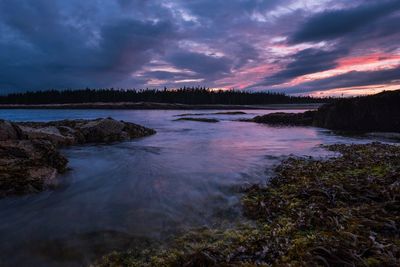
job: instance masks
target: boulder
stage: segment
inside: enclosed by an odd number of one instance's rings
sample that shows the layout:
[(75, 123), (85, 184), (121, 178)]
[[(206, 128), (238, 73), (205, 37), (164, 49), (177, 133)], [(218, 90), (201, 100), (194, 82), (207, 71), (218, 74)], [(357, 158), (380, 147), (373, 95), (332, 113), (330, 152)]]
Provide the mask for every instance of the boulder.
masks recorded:
[(103, 143), (128, 140), (134, 138), (147, 136), (155, 133), (154, 130), (138, 125), (133, 123), (115, 120), (111, 118), (99, 118), (101, 119), (89, 120), (80, 119), (76, 120), (65, 120), (45, 122), (25, 122), (17, 124), (23, 134), (22, 138), (32, 140), (43, 139), (51, 141), (54, 144), (58, 146), (64, 146), (89, 143)]
[(65, 146), (72, 145), (76, 143), (75, 136), (73, 135), (73, 131), (69, 132), (66, 131), (62, 133), (60, 131), (57, 127), (53, 126), (48, 126), (40, 128), (35, 128), (27, 126), (18, 126), (21, 130), (22, 134), (25, 139), (34, 140), (42, 139), (43, 140), (47, 140), (58, 146)]
[(38, 192), (54, 185), (56, 175), (65, 171), (68, 160), (58, 152), (56, 148), (51, 142), (43, 140), (8, 140), (6, 141), (0, 141), (0, 197)]
[(18, 139), (20, 134), (17, 127), (12, 123), (8, 121), (2, 120), (0, 120), (0, 141), (2, 141), (12, 139)]
[(256, 116), (252, 121), (259, 123), (264, 123), (274, 125), (286, 125), (305, 126), (312, 125), (315, 113), (314, 111), (306, 111), (308, 112), (300, 113), (286, 113), (280, 112), (272, 113), (260, 116)]
[(67, 163), (67, 159), (58, 152), (57, 147), (89, 143), (100, 143), (117, 141), (121, 141), (133, 138), (147, 136), (155, 133), (155, 131), (135, 124), (106, 118), (107, 119), (85, 120), (67, 120), (48, 122), (26, 122), (16, 123), (0, 120), (0, 197), (11, 195), (18, 195), (40, 191), (50, 187), (58, 181), (55, 178), (57, 174), (65, 171)]
[(85, 142), (89, 143), (94, 142), (108, 142), (119, 141), (128, 139), (127, 135), (122, 132), (125, 126), (123, 122), (115, 120), (108, 118), (104, 119), (101, 119), (89, 121), (78, 128), (85, 138)]

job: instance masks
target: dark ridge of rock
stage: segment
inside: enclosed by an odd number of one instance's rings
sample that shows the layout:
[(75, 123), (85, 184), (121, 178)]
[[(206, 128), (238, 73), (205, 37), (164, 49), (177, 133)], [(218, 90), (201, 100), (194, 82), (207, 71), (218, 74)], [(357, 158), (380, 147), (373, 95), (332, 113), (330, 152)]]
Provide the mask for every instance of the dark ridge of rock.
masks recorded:
[(247, 114), (246, 112), (238, 111), (226, 111), (228, 112), (223, 112), (205, 113), (187, 113), (175, 115), (173, 116), (177, 117), (194, 116), (215, 115), (242, 115)]
[(308, 111), (300, 114), (288, 113), (274, 113), (255, 117), (252, 121), (259, 123), (295, 125), (309, 125), (336, 130), (359, 132), (400, 132), (400, 90), (395, 91), (383, 92), (375, 95), (336, 100), (335, 102), (323, 105), (317, 111)]
[(68, 160), (58, 152), (57, 147), (91, 143), (104, 143), (128, 140), (134, 138), (147, 136), (155, 133), (154, 130), (132, 123), (106, 118), (107, 119), (85, 120), (67, 120), (47, 122), (24, 122), (18, 123), (2, 120), (0, 120), (0, 198), (10, 195), (18, 195), (37, 192), (44, 190), (55, 184), (55, 178), (57, 174), (65, 171)]
[(9, 121), (3, 120), (0, 119), (0, 141), (2, 141), (12, 139), (19, 139), (21, 135), (21, 131), (20, 128), (13, 123)]
[(217, 112), (213, 114), (222, 115), (242, 115), (247, 114), (246, 112), (238, 111), (229, 111), (225, 112)]
[(320, 107), (316, 113), (313, 124), (320, 127), (337, 130), (358, 131), (367, 132), (371, 131), (388, 132), (400, 132), (400, 90), (395, 91), (385, 92), (370, 96), (361, 97), (346, 99), (341, 99), (331, 104), (327, 104)]
[(43, 140), (8, 140), (6, 141), (0, 141), (0, 197), (4, 197), (10, 195), (19, 195), (41, 191), (50, 187), (56, 183), (55, 178), (57, 174), (66, 171), (67, 159), (58, 152), (56, 148), (51, 142)]
[(315, 111), (306, 111), (308, 112), (300, 113), (286, 113), (282, 112), (272, 113), (260, 116), (256, 116), (252, 121), (259, 123), (265, 123), (275, 125), (296, 125), (303, 126), (312, 125), (315, 113)]
[(174, 120), (177, 121), (194, 121), (201, 122), (214, 123), (219, 122), (219, 120), (210, 118), (199, 118), (183, 117), (185, 118), (181, 118)]
[(26, 139), (45, 139), (50, 141), (59, 146), (65, 146), (77, 144), (94, 143), (111, 142), (128, 140), (134, 138), (142, 137), (154, 134), (154, 130), (133, 123), (115, 120), (110, 118), (103, 118), (105, 119), (85, 120), (65, 120), (46, 122), (29, 122), (19, 123), (18, 125), (22, 132), (23, 137)]

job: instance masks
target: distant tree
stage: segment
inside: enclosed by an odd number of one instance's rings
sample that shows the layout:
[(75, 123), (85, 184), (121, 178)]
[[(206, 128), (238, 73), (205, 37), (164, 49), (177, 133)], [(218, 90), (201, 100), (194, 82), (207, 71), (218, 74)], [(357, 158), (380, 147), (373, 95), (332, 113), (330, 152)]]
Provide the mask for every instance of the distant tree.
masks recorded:
[(174, 90), (169, 90), (165, 86), (163, 90), (149, 89), (148, 88), (139, 90), (133, 89), (123, 89), (115, 90), (114, 88), (106, 89), (90, 89), (90, 88), (75, 90), (70, 89), (66, 90), (58, 90), (36, 91), (21, 93), (16, 93), (3, 96), (0, 96), (0, 104), (62, 104), (67, 103), (120, 102), (153, 102), (166, 103), (197, 104), (218, 104), (241, 105), (253, 105), (293, 103), (309, 103), (330, 102), (334, 100), (333, 98), (315, 98), (307, 96), (290, 96), (282, 93), (264, 92), (251, 92), (232, 90), (211, 90), (205, 87), (185, 87)]

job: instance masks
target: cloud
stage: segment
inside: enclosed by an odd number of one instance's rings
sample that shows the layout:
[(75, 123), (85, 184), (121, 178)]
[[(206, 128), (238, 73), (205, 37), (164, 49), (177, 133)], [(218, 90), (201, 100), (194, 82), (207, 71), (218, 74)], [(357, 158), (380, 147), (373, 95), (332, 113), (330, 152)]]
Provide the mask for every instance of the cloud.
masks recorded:
[(345, 35), (368, 25), (378, 19), (388, 15), (400, 9), (400, 1), (396, 0), (392, 0), (388, 1), (381, 1), (373, 4), (367, 3), (362, 4), (354, 8), (349, 9), (329, 10), (312, 16), (290, 37), (290, 43), (315, 42), (337, 38)]
[[(3, 18), (3, 28), (7, 28), (15, 36), (9, 36), (14, 40), (6, 39), (0, 42), (0, 50), (9, 52), (0, 54), (0, 88), (35, 89), (62, 88), (72, 88), (90, 86), (97, 87), (123, 85), (124, 80), (132, 81), (130, 75), (147, 63), (156, 55), (163, 52), (167, 42), (172, 42), (176, 35), (176, 28), (171, 22), (162, 20), (154, 21), (143, 21), (132, 18), (113, 18), (105, 24), (96, 25), (98, 17), (91, 21), (81, 21), (78, 17), (62, 14), (63, 3), (50, 1), (40, 1), (30, 2), (17, 0), (1, 6)], [(17, 9), (19, 16), (15, 16)]]
[(278, 72), (271, 76), (266, 77), (262, 82), (257, 84), (257, 86), (270, 86), (285, 83), (297, 77), (304, 75), (323, 71), (331, 69), (337, 66), (336, 60), (348, 53), (348, 49), (341, 49), (330, 51), (321, 50), (321, 49), (308, 48), (300, 51), (291, 57), (292, 58), (292, 62), (286, 65), (284, 69)]
[(283, 91), (290, 93), (306, 93), (316, 91), (320, 91), (332, 89), (337, 88), (349, 88), (359, 86), (363, 86), (384, 84), (388, 84), (400, 81), (400, 67), (396, 67), (398, 68), (375, 71), (354, 71), (340, 75), (335, 76), (327, 78), (304, 83), (294, 86), (290, 88), (285, 88)]
[(184, 51), (175, 53), (169, 56), (169, 62), (178, 68), (191, 70), (199, 75), (199, 77), (220, 77), (230, 73), (231, 69), (232, 62), (229, 58), (223, 57), (219, 57), (198, 53)]
[(115, 1), (93, 0), (34, 0), (0, 0), (0, 93), (33, 89), (99, 87), (131, 87), (176, 86), (180, 84), (230, 88), (235, 87), (244, 88), (249, 85), (282, 88), (288, 82), (301, 76), (337, 68), (342, 57), (356, 57), (372, 53), (399, 54), (400, 34), (395, 26), (400, 23), (400, 2), (392, 0), (357, 0), (353, 1), (339, 0), (304, 1), (300, 0), (273, 0), (269, 1), (251, 0), (195, 0), (191, 1), (169, 0), (119, 0)]

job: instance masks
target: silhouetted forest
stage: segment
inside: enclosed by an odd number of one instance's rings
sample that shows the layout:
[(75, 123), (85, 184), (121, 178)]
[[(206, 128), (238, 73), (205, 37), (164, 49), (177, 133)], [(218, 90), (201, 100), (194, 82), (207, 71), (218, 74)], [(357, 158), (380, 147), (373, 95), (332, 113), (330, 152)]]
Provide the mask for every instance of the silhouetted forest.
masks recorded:
[(166, 89), (162, 90), (148, 89), (138, 90), (132, 89), (126, 90), (104, 89), (58, 90), (39, 91), (20, 93), (15, 93), (4, 96), (0, 96), (0, 104), (55, 104), (78, 103), (85, 103), (104, 102), (108, 103), (117, 102), (147, 102), (170, 103), (191, 104), (195, 105), (206, 104), (246, 105), (305, 103), (312, 103), (331, 102), (332, 98), (315, 98), (309, 97), (289, 96), (281, 93), (261, 92), (248, 92), (232, 90), (223, 91), (223, 90), (216, 91), (200, 87), (194, 88), (188, 88), (184, 87), (179, 89)]

